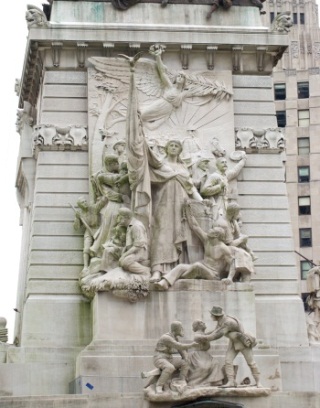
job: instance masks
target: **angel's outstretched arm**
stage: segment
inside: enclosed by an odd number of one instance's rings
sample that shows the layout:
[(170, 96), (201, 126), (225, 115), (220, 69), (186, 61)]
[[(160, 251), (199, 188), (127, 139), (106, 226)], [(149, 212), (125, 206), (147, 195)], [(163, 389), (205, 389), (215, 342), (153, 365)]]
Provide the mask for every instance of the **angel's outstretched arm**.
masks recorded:
[(167, 73), (167, 69), (162, 60), (161, 56), (163, 52), (164, 51), (160, 48), (151, 52), (155, 57), (156, 58), (157, 70), (160, 77), (162, 84), (163, 82), (164, 87), (172, 87), (173, 84), (172, 83)]

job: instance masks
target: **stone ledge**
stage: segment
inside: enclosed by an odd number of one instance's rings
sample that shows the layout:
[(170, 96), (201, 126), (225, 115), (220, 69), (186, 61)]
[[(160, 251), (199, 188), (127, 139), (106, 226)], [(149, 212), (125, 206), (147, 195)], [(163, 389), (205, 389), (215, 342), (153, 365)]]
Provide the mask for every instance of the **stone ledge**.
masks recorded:
[(183, 394), (175, 393), (169, 391), (165, 391), (160, 394), (155, 393), (154, 386), (150, 386), (145, 390), (144, 394), (146, 399), (150, 401), (158, 402), (167, 401), (191, 401), (201, 397), (265, 397), (271, 394), (271, 388), (260, 388), (249, 386), (240, 386), (236, 388), (203, 387), (195, 389), (187, 388)]

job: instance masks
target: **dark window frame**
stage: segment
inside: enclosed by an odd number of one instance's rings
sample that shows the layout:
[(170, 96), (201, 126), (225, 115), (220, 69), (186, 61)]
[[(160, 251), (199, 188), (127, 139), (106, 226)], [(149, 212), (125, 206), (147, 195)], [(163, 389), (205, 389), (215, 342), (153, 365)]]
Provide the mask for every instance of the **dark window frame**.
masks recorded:
[(286, 98), (286, 84), (284, 83), (275, 83), (274, 86), (274, 94), (275, 100), (285, 100)]
[[(310, 228), (300, 228), (299, 231), (299, 244), (300, 248), (305, 247), (312, 247), (312, 229)], [(310, 234), (308, 234), (309, 236), (307, 237), (302, 235), (305, 234), (308, 232)]]
[(286, 125), (286, 111), (276, 111), (277, 122), (277, 126), (281, 128), (284, 128)]
[[(298, 182), (301, 183), (306, 183), (310, 182), (310, 166), (299, 166), (298, 169)], [(302, 170), (303, 169), (308, 169), (308, 175), (302, 175), (300, 174), (300, 170)]]
[(298, 99), (308, 99), (309, 97), (309, 82), (307, 81), (302, 81), (297, 83), (297, 87)]
[[(298, 203), (299, 215), (311, 215), (311, 197), (309, 196), (298, 196)], [(300, 203), (300, 199), (305, 199), (308, 198), (309, 200), (309, 204), (307, 205), (301, 205)]]

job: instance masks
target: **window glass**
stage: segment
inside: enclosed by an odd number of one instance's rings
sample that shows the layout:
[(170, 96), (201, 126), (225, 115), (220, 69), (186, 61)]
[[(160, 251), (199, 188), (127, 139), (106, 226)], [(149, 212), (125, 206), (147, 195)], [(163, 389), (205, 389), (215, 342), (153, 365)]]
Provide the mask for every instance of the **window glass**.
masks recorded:
[(301, 155), (308, 155), (310, 152), (310, 139), (308, 138), (298, 138), (298, 154)]
[(300, 261), (300, 265), (301, 279), (304, 280), (306, 279), (308, 271), (314, 266), (307, 261), (305, 260), (302, 261)]
[(306, 215), (311, 214), (311, 203), (310, 196), (300, 196), (302, 197), (298, 197), (299, 215)]
[(312, 245), (312, 239), (311, 228), (303, 228), (299, 230), (300, 242), (300, 247), (311, 247)]
[(309, 182), (310, 180), (310, 167), (308, 166), (301, 166), (303, 167), (298, 167), (298, 182), (300, 183), (305, 182)]
[(286, 112), (284, 111), (276, 111), (276, 114), (278, 127), (285, 127), (286, 125)]
[(305, 24), (305, 14), (304, 13), (300, 13), (300, 24)]
[(275, 100), (285, 100), (286, 98), (286, 86), (283, 82), (282, 84), (275, 84), (274, 87)]
[(305, 127), (309, 126), (310, 119), (310, 115), (309, 110), (298, 110), (298, 126), (301, 127)]
[(309, 98), (309, 82), (298, 82), (297, 84), (298, 98), (300, 99), (305, 98)]
[(298, 18), (297, 13), (293, 13), (293, 24), (297, 24), (298, 22)]

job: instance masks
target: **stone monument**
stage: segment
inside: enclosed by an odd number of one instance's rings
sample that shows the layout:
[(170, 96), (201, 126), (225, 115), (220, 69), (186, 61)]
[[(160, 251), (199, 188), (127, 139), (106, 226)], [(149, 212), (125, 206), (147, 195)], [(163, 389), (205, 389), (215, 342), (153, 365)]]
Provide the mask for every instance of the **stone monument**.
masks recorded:
[[(21, 139), (17, 184), (24, 228), (18, 297), (19, 316), (15, 327), (15, 346), (7, 347), (5, 363), (0, 364), (2, 387), (0, 406), (27, 406), (47, 403), (51, 406), (121, 408), (186, 406), (196, 401), (200, 408), (219, 402), (248, 407), (301, 407), (319, 395), (319, 347), (309, 344), (302, 301), (299, 296), (283, 168), (284, 136), (276, 125), (271, 72), (287, 46), (290, 17), (284, 12), (270, 29), (261, 25), (261, 1), (239, 0), (231, 3), (202, 0), (189, 2), (103, 0), (97, 1), (54, 0), (42, 10), (28, 5), (26, 18), (29, 29), (26, 58), (21, 81), (17, 126)], [(310, 380), (301, 380), (300, 373), (309, 366)]]

